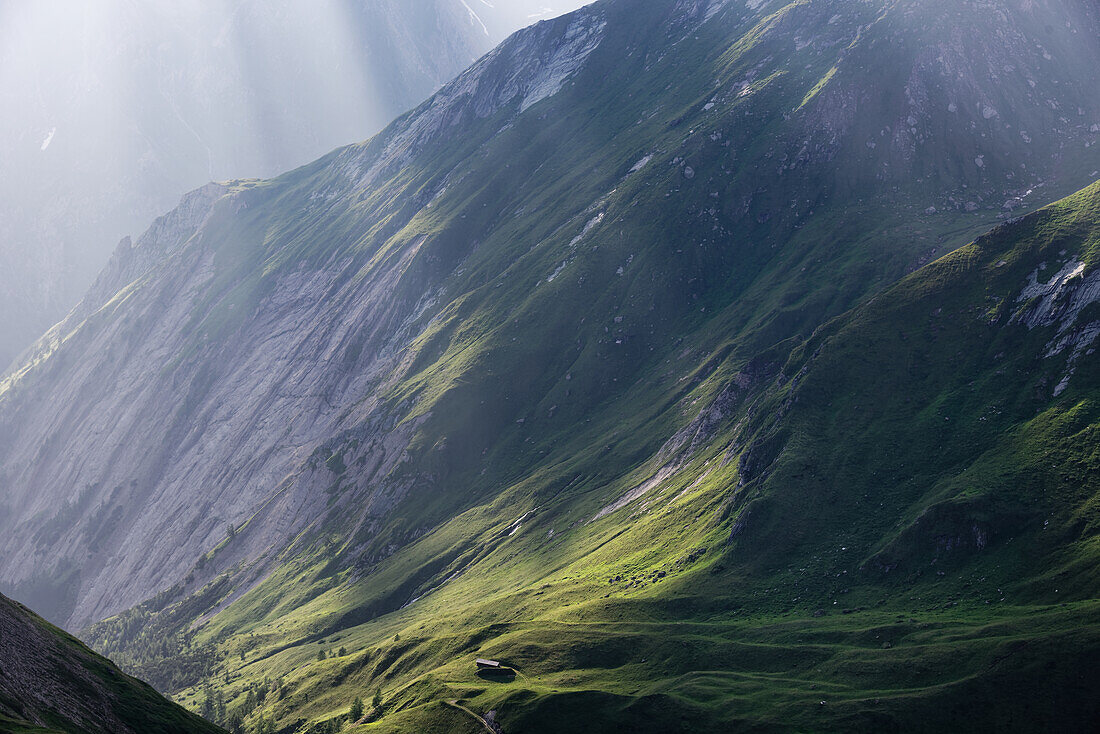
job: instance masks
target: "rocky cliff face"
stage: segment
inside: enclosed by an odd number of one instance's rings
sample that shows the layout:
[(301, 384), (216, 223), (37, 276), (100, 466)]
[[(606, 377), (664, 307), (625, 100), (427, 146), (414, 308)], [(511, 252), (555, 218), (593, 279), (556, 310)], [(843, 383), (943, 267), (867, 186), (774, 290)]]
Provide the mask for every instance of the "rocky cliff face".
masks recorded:
[[(363, 574), (471, 505), (491, 498), (553, 454), (553, 437), (588, 431), (609, 453), (593, 463), (623, 479), (697, 413), (676, 402), (721, 364), (742, 364), (813, 327), (1010, 211), (1083, 184), (1100, 165), (1096, 9), (1086, 3), (862, 3), (633, 2), (617, 0), (521, 31), (377, 137), (270, 181), (239, 181), (200, 189), (132, 245), (125, 241), (80, 307), (48, 334), (0, 385), (0, 584), (70, 627), (94, 622), (164, 591), (183, 599), (214, 578), (231, 579), (206, 610), (222, 609), (295, 557), (324, 545), (332, 570)], [(637, 446), (627, 447), (610, 427), (643, 406), (656, 411)], [(770, 359), (760, 358), (740, 372), (747, 385), (764, 383)], [(592, 479), (605, 507), (630, 489)], [(397, 608), (411, 596), (402, 586), (379, 609)]]
[(53, 627), (19, 604), (0, 596), (0, 732), (63, 732), (67, 734), (145, 734), (152, 731), (181, 734), (217, 733), (221, 730), (164, 699), (147, 685), (125, 675), (107, 660), (95, 654), (76, 639)]

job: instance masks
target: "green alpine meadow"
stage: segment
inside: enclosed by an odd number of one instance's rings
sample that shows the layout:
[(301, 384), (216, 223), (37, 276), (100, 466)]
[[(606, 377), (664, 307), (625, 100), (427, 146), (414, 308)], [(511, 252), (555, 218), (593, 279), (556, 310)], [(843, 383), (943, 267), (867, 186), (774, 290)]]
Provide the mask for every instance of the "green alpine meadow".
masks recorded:
[[(0, 588), (172, 700), (139, 706), (159, 723), (127, 724), (134, 732), (217, 731), (277, 734), (348, 732), (1090, 732), (1100, 726), (1100, 105), (1100, 6), (1085, 0), (602, 0), (520, 30), (377, 135), (277, 177), (208, 183), (115, 252), (83, 300), (0, 375)], [(90, 705), (86, 674), (52, 674), (54, 709), (19, 707), (43, 669), (12, 665), (0, 613), (0, 732), (127, 731), (65, 714)], [(18, 653), (62, 645), (87, 666), (92, 652), (14, 603), (3, 604), (47, 633)], [(153, 692), (115, 671), (123, 704)]]

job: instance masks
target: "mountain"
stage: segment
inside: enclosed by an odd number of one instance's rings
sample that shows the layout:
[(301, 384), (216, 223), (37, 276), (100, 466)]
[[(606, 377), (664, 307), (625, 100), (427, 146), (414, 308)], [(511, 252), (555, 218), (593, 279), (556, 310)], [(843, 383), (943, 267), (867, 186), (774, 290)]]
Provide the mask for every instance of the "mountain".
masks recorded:
[(527, 0), (491, 8), (479, 1), (476, 15), (463, 0), (351, 0), (197, 3), (109, 1), (74, 9), (63, 4), (1, 2), (0, 104), (7, 111), (0, 123), (0, 165), (7, 174), (0, 184), (0, 309), (7, 315), (0, 327), (0, 370), (77, 303), (122, 236), (139, 231), (188, 191), (211, 180), (235, 176), (270, 176), (306, 162), (337, 146), (376, 132), (396, 116), (424, 99), (540, 10), (563, 12), (579, 5), (581, 0), (536, 4)]
[(19, 604), (0, 596), (0, 732), (7, 734), (90, 733), (129, 734), (177, 733), (182, 734), (217, 733), (221, 730), (164, 699), (149, 686), (125, 675), (108, 661), (94, 653), (77, 640), (47, 623)]
[[(377, 136), (274, 179), (217, 183), (194, 192), (134, 243), (124, 242), (83, 301), (0, 384), (0, 584), (75, 629), (121, 663), (194, 707), (213, 685), (231, 709), (291, 729), (328, 726), (382, 688), (381, 727), (392, 731), (479, 727), (478, 715), (508, 730), (911, 730), (979, 716), (975, 729), (1081, 726), (1094, 714), (1096, 641), (1089, 396), (1094, 190), (1015, 222), (1019, 216), (1100, 176), (1099, 14), (1089, 2), (739, 2), (607, 0), (521, 31)], [(504, 661), (513, 672), (497, 678), (471, 669), (476, 656)]]

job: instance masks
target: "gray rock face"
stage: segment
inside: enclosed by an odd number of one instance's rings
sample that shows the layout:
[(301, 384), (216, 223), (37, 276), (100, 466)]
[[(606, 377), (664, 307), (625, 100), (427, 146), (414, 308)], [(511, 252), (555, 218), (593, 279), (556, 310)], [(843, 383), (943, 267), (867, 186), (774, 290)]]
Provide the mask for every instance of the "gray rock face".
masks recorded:
[(1100, 270), (1087, 271), (1086, 264), (1071, 258), (1045, 282), (1039, 282), (1040, 274), (1048, 269), (1046, 263), (1029, 275), (1028, 283), (1015, 301), (1024, 305), (1010, 320), (1023, 322), (1029, 329), (1057, 325), (1057, 333), (1047, 346), (1045, 357), (1049, 358), (1068, 351), (1068, 357), (1064, 374), (1054, 389), (1054, 396), (1060, 395), (1067, 387), (1080, 356), (1093, 345), (1100, 332), (1100, 321), (1078, 318), (1084, 309), (1100, 300)]
[[(1040, 269), (1029, 274), (1029, 282), (1017, 298), (1017, 304), (1034, 300), (1034, 303), (1014, 316), (1013, 320), (1020, 320), (1030, 328), (1057, 324), (1059, 335), (1073, 326), (1078, 316), (1085, 307), (1100, 300), (1100, 277), (1095, 270), (1086, 273), (1086, 264), (1072, 258), (1043, 283), (1039, 283)], [(1046, 270), (1045, 264), (1041, 270)]]
[[(371, 419), (372, 404), (355, 404), (394, 368), (403, 335), (397, 330), (409, 313), (395, 304), (392, 290), (416, 247), (376, 277), (348, 284), (339, 265), (282, 277), (260, 304), (235, 343), (211, 344), (179, 369), (163, 369), (191, 346), (189, 332), (181, 330), (217, 277), (216, 254), (202, 242), (201, 227), (188, 246), (174, 253), (168, 238), (144, 237), (144, 245), (164, 252), (156, 268), (141, 277), (148, 285), (126, 290), (97, 310), (88, 302), (54, 332), (56, 352), (46, 363), (95, 354), (102, 357), (72, 363), (53, 393), (53, 406), (29, 409), (16, 431), (5, 432), (9, 457), (25, 457), (5, 463), (5, 485), (12, 487), (6, 532), (24, 538), (6, 558), (5, 583), (19, 589), (34, 581), (44, 557), (93, 558), (81, 568), (79, 591), (67, 622), (79, 626), (127, 607), (182, 578), (202, 552), (225, 538), (227, 525), (251, 522), (233, 552), (251, 560), (276, 549), (324, 512), (325, 488), (332, 480), (331, 471), (306, 471), (305, 462), (325, 440)], [(75, 476), (82, 482), (68, 507), (84, 515), (46, 546), (19, 530), (37, 525), (19, 520), (54, 516), (58, 494), (40, 489), (65, 487)], [(366, 432), (363, 450), (373, 452), (382, 477), (400, 454), (402, 432)], [(366, 324), (379, 325), (365, 341), (362, 360), (356, 365), (335, 364), (340, 347)], [(230, 195), (215, 203), (211, 211), (238, 204)], [(389, 500), (381, 497), (363, 508), (381, 511)], [(141, 259), (141, 246), (119, 258)]]

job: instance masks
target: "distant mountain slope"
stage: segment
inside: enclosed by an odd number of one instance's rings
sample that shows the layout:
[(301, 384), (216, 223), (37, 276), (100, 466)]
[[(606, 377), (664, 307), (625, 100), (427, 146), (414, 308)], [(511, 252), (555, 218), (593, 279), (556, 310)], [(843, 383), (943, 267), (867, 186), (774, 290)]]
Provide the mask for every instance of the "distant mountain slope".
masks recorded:
[(222, 3), (108, 0), (75, 8), (60, 3), (0, 2), (0, 105), (5, 109), (0, 132), (0, 264), (0, 371), (78, 301), (122, 235), (139, 233), (153, 217), (174, 205), (183, 193), (210, 180), (236, 176), (270, 176), (309, 161), (334, 147), (365, 138), (432, 93), (540, 10), (561, 13), (581, 5), (580, 0), (539, 3), (521, 0), (494, 8), (476, 0), (477, 14), (461, 0), (244, 0)]
[(77, 640), (50, 625), (22, 606), (0, 595), (0, 732), (7, 734), (38, 732), (61, 732), (65, 734), (215, 734), (221, 730), (164, 699), (150, 687), (121, 673), (113, 664), (94, 653)]
[[(0, 386), (0, 583), (73, 627), (117, 615), (87, 631), (96, 645), (192, 706), (214, 685), (232, 709), (292, 726), (328, 723), (383, 687), (382, 719), (395, 731), (477, 723), (445, 702), (463, 700), (521, 732), (568, 715), (577, 729), (625, 721), (649, 730), (722, 725), (777, 727), (782, 720), (874, 728), (876, 699), (889, 726), (920, 721), (978, 693), (1004, 704), (998, 685), (1031, 685), (1053, 649), (1082, 671), (1096, 640), (1087, 590), (1064, 609), (1038, 585), (1030, 607), (992, 607), (993, 553), (959, 560), (978, 599), (941, 598), (928, 549), (1021, 532), (980, 503), (960, 509), (947, 487), (926, 482), (959, 473), (989, 443), (935, 442), (952, 436), (952, 421), (920, 422), (920, 435), (890, 434), (906, 451), (874, 508), (881, 424), (858, 422), (879, 413), (811, 411), (824, 390), (846, 395), (890, 371), (829, 362), (818, 341), (885, 301), (884, 287), (1030, 206), (1083, 187), (1100, 167), (1098, 9), (1086, 2), (738, 2), (609, 0), (520, 32), (375, 138), (270, 181), (235, 181), (198, 190), (136, 242), (123, 244), (84, 301)], [(517, 680), (493, 686), (469, 667), (478, 653), (513, 663)], [(1029, 585), (1071, 552), (1084, 523), (1027, 568)], [(935, 383), (905, 385), (914, 402), (941, 395), (952, 355), (936, 357)], [(1087, 348), (1058, 399), (1088, 384)], [(1062, 373), (1037, 392), (1030, 411), (1048, 408)], [(964, 355), (985, 336), (965, 332), (951, 342)], [(940, 262), (904, 283), (937, 284)], [(1091, 506), (1076, 495), (1056, 505), (1069, 514)], [(1059, 667), (1062, 689), (1090, 688)], [(881, 683), (860, 678), (861, 665), (879, 666)], [(1022, 667), (999, 664), (1023, 642)], [(912, 375), (932, 357), (910, 354)], [(880, 336), (855, 330), (852, 345)]]
[[(304, 528), (318, 528), (333, 504), (355, 503), (345, 561), (407, 540), (500, 486), (479, 457), (493, 451), (516, 478), (540, 463), (527, 441), (647, 403), (656, 408), (688, 388), (661, 365), (691, 349), (690, 372), (724, 360), (744, 360), (843, 311), (861, 297), (997, 218), (1006, 200), (1078, 185), (1100, 162), (1093, 74), (1095, 9), (1077, 4), (1052, 32), (1038, 23), (1054, 4), (1006, 13), (968, 5), (966, 23), (940, 17), (938, 3), (760, 6), (678, 2), (607, 2), (522, 32), (368, 144), (347, 148), (279, 179), (203, 188), (131, 247), (126, 242), (77, 312), (45, 339), (0, 396), (0, 476), (10, 510), (0, 581), (52, 617), (80, 624), (100, 619), (189, 578), (188, 588), (241, 561), (261, 573)], [(399, 504), (424, 495), (433, 511), (402, 530), (384, 531)], [(653, 419), (644, 451), (656, 450), (677, 426), (679, 408)], [(228, 525), (246, 526), (214, 564), (193, 570), (196, 559), (225, 540)], [(1016, 71), (1007, 79), (988, 75), (996, 54), (1014, 54)], [(631, 448), (609, 464), (628, 472), (641, 458)], [(1047, 130), (1025, 143), (1023, 127)]]

